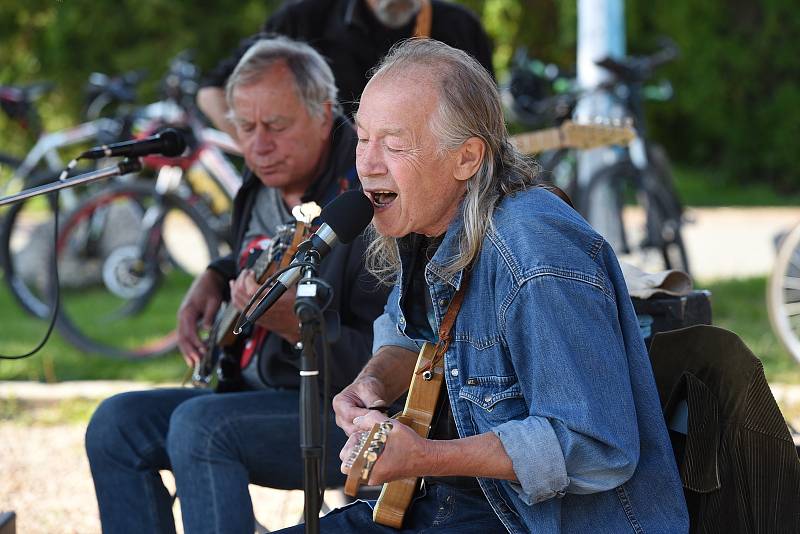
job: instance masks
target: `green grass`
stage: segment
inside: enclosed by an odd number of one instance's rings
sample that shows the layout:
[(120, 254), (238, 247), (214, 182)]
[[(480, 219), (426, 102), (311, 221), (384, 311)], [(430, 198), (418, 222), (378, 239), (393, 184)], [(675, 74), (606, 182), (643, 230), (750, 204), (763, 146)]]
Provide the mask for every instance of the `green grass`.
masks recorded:
[(23, 425), (50, 426), (77, 423), (87, 423), (91, 415), (95, 410), (101, 399), (74, 398), (64, 399), (57, 402), (41, 402), (25, 401), (15, 398), (0, 398), (0, 422), (9, 421)]
[(739, 335), (750, 349), (763, 363), (767, 379), (771, 382), (779, 382), (800, 384), (800, 365), (785, 351), (772, 331), (768, 319), (765, 301), (766, 279), (762, 277), (745, 279), (722, 281), (706, 284), (696, 284), (696, 287), (710, 290), (712, 294), (712, 324), (731, 330)]
[(751, 180), (747, 183), (735, 183), (729, 179), (718, 175), (713, 169), (688, 168), (676, 165), (673, 169), (676, 188), (681, 199), (685, 205), (717, 207), (722, 206), (786, 206), (795, 207), (800, 206), (800, 192), (788, 193), (777, 192), (771, 185)]
[[(85, 379), (117, 379), (162, 382), (173, 382), (181, 380), (186, 369), (185, 364), (177, 353), (158, 358), (138, 361), (116, 360), (94, 354), (83, 353), (66, 342), (55, 330), (52, 336), (43, 349), (31, 357), (20, 360), (0, 360), (0, 380), (33, 380), (45, 382)], [(37, 344), (46, 331), (47, 323), (31, 317), (22, 310), (12, 298), (6, 286), (0, 280), (0, 353), (8, 355), (28, 352)], [(157, 328), (160, 332), (173, 328), (175, 321), (175, 308), (154, 308), (150, 313), (145, 324), (129, 327), (126, 334), (134, 338), (147, 337), (149, 328)], [(92, 306), (91, 299), (87, 298), (87, 305)]]
[[(84, 379), (119, 379), (161, 382), (176, 382), (185, 374), (185, 365), (177, 354), (150, 360), (134, 361), (119, 361), (96, 355), (82, 353), (63, 340), (56, 331), (41, 352), (29, 358), (15, 361), (0, 360), (0, 380), (15, 380), (58, 381)], [(800, 384), (800, 366), (786, 353), (773, 334), (768, 321), (765, 305), (765, 277), (709, 283), (698, 283), (696, 287), (710, 290), (712, 295), (713, 324), (729, 329), (740, 335), (756, 356), (762, 360), (769, 381)], [(4, 285), (0, 285), (0, 352), (5, 354), (25, 352), (31, 349), (44, 333), (47, 323), (32, 318), (19, 309)], [(174, 310), (167, 311), (158, 306), (153, 308), (146, 321), (130, 326), (128, 334), (134, 337), (146, 335), (148, 329), (172, 328), (175, 320)], [(95, 300), (87, 294), (84, 305), (90, 308)]]

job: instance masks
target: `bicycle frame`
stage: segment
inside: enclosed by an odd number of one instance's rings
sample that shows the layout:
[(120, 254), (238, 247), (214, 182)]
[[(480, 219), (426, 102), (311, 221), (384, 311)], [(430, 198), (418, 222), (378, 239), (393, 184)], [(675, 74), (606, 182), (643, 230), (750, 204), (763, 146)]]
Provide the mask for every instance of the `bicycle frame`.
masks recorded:
[(41, 135), (34, 146), (28, 153), (14, 173), (6, 188), (15, 183), (22, 187), (26, 185), (34, 170), (44, 161), (48, 170), (55, 175), (63, 170), (65, 165), (58, 152), (61, 149), (87, 142), (96, 138), (99, 133), (119, 131), (120, 123), (112, 119), (101, 118), (70, 128)]

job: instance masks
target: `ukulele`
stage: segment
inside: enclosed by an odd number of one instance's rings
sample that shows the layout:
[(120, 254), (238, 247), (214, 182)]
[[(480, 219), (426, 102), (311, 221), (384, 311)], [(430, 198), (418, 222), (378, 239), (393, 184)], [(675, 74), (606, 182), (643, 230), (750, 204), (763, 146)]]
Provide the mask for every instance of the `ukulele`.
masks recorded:
[[(443, 376), (442, 362), (428, 371), (429, 364), (434, 357), (435, 345), (426, 342), (420, 351), (404, 408), (400, 415), (393, 418), (417, 432), (422, 438), (427, 438), (442, 388)], [(368, 483), (373, 466), (383, 451), (392, 427), (390, 421), (374, 425), (370, 431), (361, 433), (358, 444), (351, 455), (345, 462), (350, 468), (345, 487), (345, 494), (355, 497), (360, 486)], [(385, 483), (373, 511), (373, 519), (376, 523), (400, 529), (405, 514), (419, 485), (419, 478), (413, 477)]]

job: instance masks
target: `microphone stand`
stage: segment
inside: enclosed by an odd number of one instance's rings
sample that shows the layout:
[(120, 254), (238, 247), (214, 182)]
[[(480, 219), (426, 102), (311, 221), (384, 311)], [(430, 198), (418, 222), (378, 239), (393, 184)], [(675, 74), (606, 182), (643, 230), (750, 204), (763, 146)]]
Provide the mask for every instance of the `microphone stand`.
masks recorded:
[(298, 284), (294, 310), (301, 324), (301, 336), (302, 348), (300, 362), (300, 445), (304, 463), (305, 533), (310, 534), (317, 534), (319, 530), (319, 511), (321, 507), (321, 459), (323, 450), (320, 433), (320, 405), (318, 379), (319, 371), (316, 350), (316, 336), (320, 329), (323, 311), (320, 302), (325, 290), (313, 281), (320, 259), (316, 251), (312, 249), (307, 251), (304, 260), (312, 265), (303, 267), (303, 277)]
[(0, 199), (0, 206), (11, 204), (25, 200), (32, 197), (49, 193), (62, 189), (90, 183), (102, 179), (140, 171), (142, 167), (141, 163), (138, 158), (132, 159), (126, 158), (115, 165), (82, 174), (62, 181), (58, 181), (27, 189), (15, 194)]

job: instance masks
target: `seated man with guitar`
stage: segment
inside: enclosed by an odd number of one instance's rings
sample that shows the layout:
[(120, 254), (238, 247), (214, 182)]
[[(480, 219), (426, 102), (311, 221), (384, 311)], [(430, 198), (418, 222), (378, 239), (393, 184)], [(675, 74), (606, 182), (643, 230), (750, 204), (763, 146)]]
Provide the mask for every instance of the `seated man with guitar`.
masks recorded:
[[(333, 399), (337, 422), (351, 437), (341, 453), (350, 493), (361, 483), (385, 484), (377, 503), (355, 502), (320, 519), (321, 532), (443, 532), (488, 534), (498, 532), (687, 532), (688, 526), (684, 498), (650, 365), (618, 263), (610, 247), (568, 204), (537, 183), (534, 170), (509, 142), (496, 87), (488, 73), (469, 55), (433, 40), (409, 40), (391, 51), (365, 88), (355, 119), (358, 137), (356, 164), (363, 189), (375, 204), (374, 235), (368, 249), (367, 266), (379, 277), (394, 284), (384, 314), (375, 321), (374, 355), (353, 383)], [(408, 390), (403, 414), (392, 418), (382, 410)]]
[[(303, 465), (299, 444), (299, 325), (293, 311), (294, 291), (289, 291), (256, 322), (256, 328), (240, 342), (230, 333), (238, 313), (219, 313), (222, 301), (229, 297), (235, 309), (243, 307), (276, 264), (292, 258), (292, 249), (306, 234), (310, 203), (326, 204), (344, 190), (358, 188), (354, 163), (356, 139), (353, 127), (338, 111), (334, 78), (324, 59), (309, 46), (283, 37), (259, 41), (244, 55), (227, 84), (227, 95), (249, 173), (235, 200), (232, 221), (236, 245), (231, 255), (213, 262), (191, 287), (178, 314), (179, 345), (188, 366), (194, 367), (197, 383), (205, 382), (216, 367), (216, 357), (221, 351), (222, 393), (190, 388), (166, 389), (120, 394), (101, 403), (87, 429), (86, 444), (104, 531), (140, 533), (175, 532), (171, 498), (157, 471), (167, 469), (174, 472), (185, 532), (253, 533), (255, 525), (247, 483), (290, 489), (303, 488)], [(361, 236), (351, 243), (334, 248), (319, 269), (319, 276), (335, 289), (330, 309), (338, 312), (341, 321), (337, 339), (331, 346), (330, 389), (334, 394), (350, 383), (371, 355), (373, 321), (383, 310), (387, 293), (364, 268), (365, 241)], [(337, 455), (347, 438), (333, 423), (329, 427), (326, 469), (328, 485), (341, 485), (344, 480)], [(206, 343), (197, 330), (212, 330)], [(255, 261), (247, 257), (260, 248), (265, 249)], [(294, 221), (293, 212), (306, 221)]]

